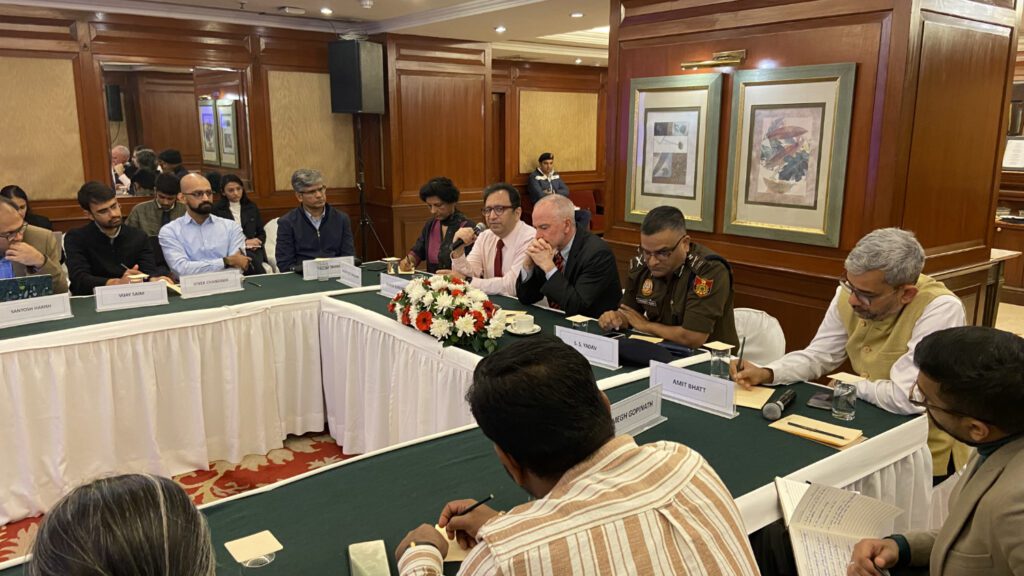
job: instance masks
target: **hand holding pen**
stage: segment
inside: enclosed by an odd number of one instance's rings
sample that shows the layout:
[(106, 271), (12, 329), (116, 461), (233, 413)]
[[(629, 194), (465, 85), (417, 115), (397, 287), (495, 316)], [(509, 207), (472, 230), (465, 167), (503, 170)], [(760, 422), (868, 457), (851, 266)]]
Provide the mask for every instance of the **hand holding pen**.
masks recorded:
[(493, 499), (493, 494), (476, 502), (468, 499), (452, 501), (445, 506), (438, 521), (439, 526), (446, 529), (449, 538), (455, 537), (462, 549), (470, 549), (476, 545), (478, 531), (484, 524), (500, 513), (483, 504)]

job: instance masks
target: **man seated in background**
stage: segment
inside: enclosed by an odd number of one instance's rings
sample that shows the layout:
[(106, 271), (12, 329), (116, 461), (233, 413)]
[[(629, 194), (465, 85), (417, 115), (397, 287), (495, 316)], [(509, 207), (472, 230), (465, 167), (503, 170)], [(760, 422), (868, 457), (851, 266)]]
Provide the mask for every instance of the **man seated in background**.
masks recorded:
[[(543, 152), (538, 159), (538, 167), (528, 176), (527, 185), (530, 198), (535, 205), (544, 197), (553, 194), (558, 194), (569, 198), (570, 192), (564, 180), (553, 170), (554, 156), (551, 152)], [(578, 228), (589, 230), (592, 215), (588, 209), (576, 209), (574, 217)]]
[(735, 346), (739, 344), (733, 313), (733, 293), (732, 276), (728, 263), (720, 256), (691, 240), (687, 233), (684, 215), (676, 207), (660, 206), (649, 211), (642, 222), (639, 251), (640, 267), (632, 271), (619, 309), (606, 312), (598, 319), (603, 330), (635, 329), (693, 348), (703, 346), (708, 340), (724, 342)]
[(212, 215), (214, 194), (207, 178), (197, 174), (189, 174), (180, 180), (182, 196), (187, 208), (186, 216), (173, 221), (161, 228), (159, 238), (163, 253), (173, 273), (179, 277), (234, 268), (244, 272), (249, 270), (251, 261), (244, 251), (245, 236), (239, 224), (232, 220)]
[[(835, 371), (848, 357), (855, 374), (863, 379), (855, 383), (858, 397), (896, 414), (917, 414), (923, 410), (912, 402), (910, 394), (918, 373), (914, 361), (915, 347), (926, 336), (940, 329), (962, 326), (966, 319), (961, 301), (941, 283), (921, 273), (925, 259), (924, 250), (912, 233), (896, 228), (874, 230), (861, 239), (846, 258), (844, 274), (816, 335), (806, 349), (790, 353), (761, 368), (745, 360), (742, 371), (733, 363), (731, 370), (735, 381), (743, 386), (786, 384), (802, 380), (814, 380)], [(933, 482), (937, 484), (966, 464), (968, 448), (940, 429), (930, 425), (928, 442), (933, 462)]]
[(327, 204), (327, 188), (319, 171), (311, 169), (299, 169), (294, 172), (290, 181), (300, 206), (279, 218), (275, 255), (279, 270), (301, 272), (303, 261), (324, 257), (355, 256), (354, 241), (349, 216)]
[(131, 162), (131, 152), (126, 146), (118, 145), (111, 148), (111, 173), (113, 189), (122, 188), (128, 190), (131, 186), (132, 178), (135, 169)]
[[(439, 271), (439, 273), (451, 273), (470, 282), (472, 286), (490, 294), (499, 294), (514, 297), (516, 282), (527, 247), (536, 235), (536, 229), (520, 220), (522, 211), (519, 193), (514, 187), (506, 183), (496, 183), (483, 191), (484, 205), (482, 213), (488, 228), (478, 236), (472, 228), (463, 228), (457, 231), (454, 237), (455, 241), (461, 241), (465, 244), (451, 251), (453, 271)], [(474, 247), (467, 257), (466, 251), (470, 245)]]
[(925, 337), (916, 348), (914, 361), (919, 370), (910, 401), (925, 409), (936, 427), (946, 431), (954, 438), (977, 449), (950, 497), (948, 517), (938, 530), (915, 532), (878, 539), (863, 540), (855, 546), (847, 570), (849, 576), (879, 576), (885, 568), (926, 567), (932, 576), (986, 575), (1005, 576), (1024, 574), (1024, 419), (1024, 339), (1011, 333), (985, 327), (970, 326), (940, 330)]
[(535, 205), (533, 215), (536, 237), (528, 247), (516, 285), (516, 293), (520, 302), (527, 305), (536, 303), (545, 297), (552, 308), (564, 310), (567, 316), (579, 314), (597, 318), (606, 311), (617, 309), (622, 296), (615, 258), (609, 246), (600, 238), (576, 227), (572, 202), (564, 196), (548, 195)]
[(125, 221), (127, 225), (141, 229), (149, 237), (155, 260), (157, 275), (170, 275), (170, 269), (166, 262), (158, 237), (161, 227), (186, 214), (186, 205), (178, 200), (180, 192), (180, 180), (172, 174), (160, 174), (156, 176), (153, 202), (142, 202), (134, 207)]
[(189, 174), (189, 170), (183, 165), (183, 160), (180, 151), (173, 149), (165, 149), (158, 154), (158, 165), (161, 171), (166, 174), (172, 174), (180, 179)]
[(6, 279), (25, 276), (44, 275), (52, 276), (54, 294), (68, 292), (67, 279), (60, 262), (61, 258), (61, 248), (51, 231), (27, 224), (15, 203), (7, 197), (0, 196), (0, 279)]
[[(631, 436), (615, 436), (609, 401), (597, 386), (590, 365), (582, 355), (556, 338), (541, 335), (498, 350), (478, 363), (466, 397), (475, 420), (490, 441), (506, 473), (534, 499), (500, 514), (484, 504), (463, 515), (473, 500), (449, 501), (437, 523), (472, 548), (459, 571), (459, 575), (522, 574), (680, 575), (691, 574), (753, 575), (758, 573), (739, 511), (724, 483), (701, 455), (681, 444), (666, 441), (638, 446)], [(428, 523), (410, 532), (395, 550), (401, 575), (439, 576), (449, 543)]]

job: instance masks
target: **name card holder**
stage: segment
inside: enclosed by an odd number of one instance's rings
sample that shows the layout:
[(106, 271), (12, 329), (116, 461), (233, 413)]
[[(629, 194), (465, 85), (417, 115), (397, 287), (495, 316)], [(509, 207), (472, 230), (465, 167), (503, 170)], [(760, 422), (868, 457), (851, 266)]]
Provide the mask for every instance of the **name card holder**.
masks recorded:
[(403, 291), (410, 281), (409, 279), (383, 273), (380, 273), (380, 290), (378, 294), (386, 297), (390, 299), (400, 292)]
[(0, 303), (0, 328), (4, 328), (27, 324), (63, 319), (72, 317), (69, 292), (62, 294), (37, 297)]
[(351, 288), (358, 288), (362, 287), (362, 269), (350, 262), (339, 262), (339, 282)]
[(326, 262), (329, 269), (328, 278), (338, 278), (342, 275), (341, 266), (344, 263), (354, 265), (354, 256), (346, 256), (344, 257), (320, 258), (303, 261), (303, 280), (318, 280), (318, 269), (321, 264)]
[(244, 290), (241, 285), (242, 277), (241, 270), (231, 268), (220, 271), (180, 277), (181, 298), (185, 299)]
[(619, 344), (617, 340), (598, 335), (571, 329), (563, 326), (555, 326), (555, 333), (558, 338), (581, 353), (591, 364), (611, 370), (616, 370), (620, 369), (619, 360)]
[(94, 294), (97, 312), (101, 312), (125, 309), (164, 305), (168, 304), (166, 283), (162, 281), (138, 283), (95, 287)]
[(612, 405), (611, 410), (616, 436), (627, 434), (635, 436), (667, 420), (662, 414), (661, 402), (662, 398), (662, 386), (652, 386), (646, 390), (624, 399)]
[(734, 418), (739, 415), (735, 408), (735, 384), (730, 380), (710, 376), (699, 372), (671, 366), (660, 362), (651, 361), (650, 386), (662, 386), (665, 399), (728, 419)]

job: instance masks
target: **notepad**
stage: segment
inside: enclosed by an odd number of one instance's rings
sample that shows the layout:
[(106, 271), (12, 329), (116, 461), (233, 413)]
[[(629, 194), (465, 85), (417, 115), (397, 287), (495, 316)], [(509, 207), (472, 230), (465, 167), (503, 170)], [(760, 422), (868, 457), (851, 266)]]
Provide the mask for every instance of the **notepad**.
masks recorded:
[(348, 548), (350, 571), (351, 576), (390, 576), (390, 572), (387, 551), (383, 540), (370, 541), (350, 544)]
[(653, 343), (656, 344), (663, 342), (664, 340), (663, 338), (651, 336), (647, 336), (638, 334), (630, 334), (629, 338)]
[(224, 546), (236, 561), (241, 563), (282, 550), (283, 546), (273, 535), (269, 530), (267, 530), (239, 539), (225, 543)]
[(755, 386), (748, 390), (737, 384), (735, 386), (734, 401), (735, 405), (754, 409), (761, 410), (771, 397), (773, 393), (772, 389), (759, 386)]
[(462, 548), (456, 538), (449, 539), (445, 528), (435, 525), (435, 528), (448, 543), (448, 551), (446, 556), (444, 559), (445, 562), (462, 562), (468, 554), (469, 550)]
[(845, 447), (863, 436), (862, 430), (843, 427), (799, 415), (794, 414), (774, 422), (768, 426), (782, 431), (836, 447)]
[(736, 346), (725, 343), (717, 341), (713, 341), (715, 342), (705, 343), (703, 346), (704, 348), (715, 351), (726, 351), (730, 350)]
[(576, 315), (565, 318), (568, 322), (575, 323), (581, 323), (596, 320), (592, 318), (581, 314)]
[(831, 380), (835, 380), (840, 382), (849, 383), (853, 383), (863, 381), (867, 378), (844, 372), (840, 372), (826, 376)]

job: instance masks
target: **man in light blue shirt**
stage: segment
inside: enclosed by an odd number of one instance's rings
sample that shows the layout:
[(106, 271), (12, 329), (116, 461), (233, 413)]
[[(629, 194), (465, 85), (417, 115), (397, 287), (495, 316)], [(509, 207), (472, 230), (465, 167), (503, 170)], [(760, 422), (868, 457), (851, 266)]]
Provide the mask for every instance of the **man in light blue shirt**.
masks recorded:
[(208, 180), (199, 174), (188, 174), (180, 180), (181, 189), (180, 196), (187, 210), (185, 215), (172, 221), (161, 228), (159, 234), (160, 244), (167, 262), (174, 274), (179, 277), (222, 270), (233, 267), (245, 272), (250, 268), (251, 259), (245, 255), (244, 248), (245, 236), (239, 224), (232, 220), (212, 215), (214, 194)]

